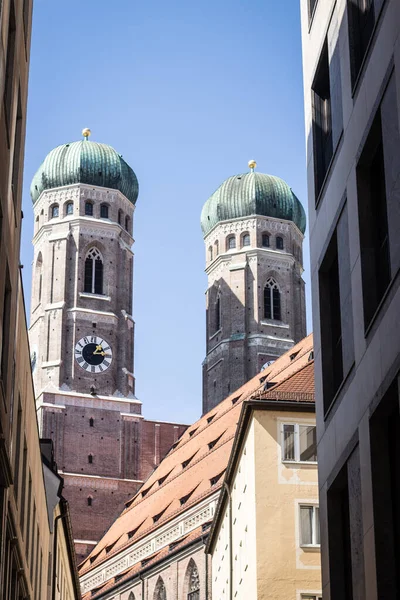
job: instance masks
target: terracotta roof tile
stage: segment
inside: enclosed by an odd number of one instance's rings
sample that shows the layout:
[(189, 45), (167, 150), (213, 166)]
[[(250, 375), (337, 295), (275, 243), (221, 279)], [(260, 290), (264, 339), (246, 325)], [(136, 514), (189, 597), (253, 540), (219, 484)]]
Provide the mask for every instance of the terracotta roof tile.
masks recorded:
[[(310, 369), (305, 369), (304, 383), (309, 391), (311, 385), (309, 380), (311, 364), (308, 360), (312, 347), (312, 335), (309, 335), (260, 373), (229, 396), (217, 406), (186, 430), (171, 450), (142, 486), (142, 490), (147, 492), (144, 498), (141, 490), (126, 504), (126, 508), (111, 526), (89, 556), (79, 567), (81, 576), (124, 548), (133, 544), (177, 515), (217, 490), (223, 483), (222, 475), (227, 466), (241, 410), (243, 400), (253, 397), (256, 392), (263, 392), (266, 382), (274, 382), (277, 386), (269, 391), (278, 390), (281, 383), (283, 387), (282, 393), (288, 391), (289, 381), (292, 376), (308, 365)], [(301, 379), (293, 378), (293, 385), (301, 389)], [(192, 491), (194, 491), (182, 506), (180, 500)], [(191, 457), (191, 461), (184, 469), (181, 465)], [(152, 520), (162, 513), (157, 521)], [(113, 547), (107, 553), (105, 548)], [(218, 479), (212, 484), (214, 478)]]

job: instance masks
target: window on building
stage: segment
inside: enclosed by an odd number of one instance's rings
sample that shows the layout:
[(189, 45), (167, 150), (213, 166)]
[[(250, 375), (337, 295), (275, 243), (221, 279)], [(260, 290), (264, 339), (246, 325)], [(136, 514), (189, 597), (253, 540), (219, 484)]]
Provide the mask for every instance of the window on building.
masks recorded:
[(317, 462), (317, 451), (316, 428), (314, 425), (292, 424), (286, 423), (282, 425), (282, 460), (292, 462)]
[(212, 246), (209, 246), (208, 251), (208, 260), (211, 261), (213, 260), (213, 251)]
[(270, 246), (270, 236), (267, 234), (262, 234), (262, 247), (264, 247), (266, 248)]
[(313, 120), (314, 163), (315, 197), (317, 199), (320, 193), (333, 153), (332, 130), (331, 101), (330, 78), (329, 67), (328, 44), (325, 42), (319, 62), (312, 88)]
[(159, 576), (156, 586), (154, 591), (153, 600), (167, 600), (167, 597), (165, 585), (163, 580), (161, 576)]
[(16, 44), (16, 24), (14, 3), (10, 3), (9, 22), (8, 29), (7, 50), (5, 72), (4, 97), (4, 105), (5, 111), (8, 142), (8, 147), (10, 147), (11, 121), (13, 101), (13, 96), (14, 68)]
[(36, 262), (35, 269), (35, 279), (37, 286), (37, 301), (39, 305), (41, 303), (42, 295), (42, 289), (43, 267), (42, 254), (43, 253), (39, 252)]
[(319, 507), (314, 505), (299, 505), (300, 515), (300, 546), (320, 546), (320, 532), (319, 511)]
[(349, 43), (350, 53), (351, 78), (353, 87), (357, 80), (367, 49), (371, 38), (375, 23), (374, 4), (373, 0), (347, 0), (348, 20)]
[(279, 236), (277, 237), (276, 238), (276, 249), (281, 250), (285, 249), (284, 248), (284, 245), (283, 238)]
[(101, 204), (100, 209), (100, 217), (103, 218), (108, 218), (109, 216), (109, 209), (108, 205), (104, 204)]
[(236, 241), (235, 236), (229, 236), (227, 239), (227, 250), (233, 249), (236, 248)]
[(59, 217), (59, 206), (60, 205), (56, 204), (51, 207), (51, 218), (54, 218)]
[(242, 247), (249, 246), (250, 246), (250, 235), (246, 233), (242, 237)]
[(91, 202), (86, 202), (85, 205), (85, 215), (89, 216), (93, 216), (93, 203)]
[(93, 456), (94, 455), (90, 454), (88, 456), (88, 463), (91, 464), (93, 463)]
[(281, 320), (281, 302), (280, 291), (278, 286), (276, 282), (273, 278), (269, 278), (265, 286), (264, 291), (264, 318), (268, 319), (277, 320)]
[(103, 293), (103, 260), (100, 251), (94, 247), (89, 250), (86, 257), (85, 265), (84, 292), (102, 295)]
[(198, 570), (196, 564), (193, 559), (190, 559), (189, 564), (187, 570), (186, 577), (188, 581), (188, 587), (187, 600), (200, 600), (200, 579)]
[(130, 220), (129, 216), (126, 216), (125, 219), (125, 230), (128, 232), (130, 232)]
[(89, 496), (87, 498), (87, 504), (88, 506), (92, 506), (92, 498), (93, 497)]
[(216, 301), (215, 308), (215, 332), (219, 331), (221, 327), (221, 303), (220, 296), (218, 296)]
[(22, 127), (23, 121), (21, 95), (21, 91), (19, 86), (18, 91), (18, 100), (16, 122), (15, 126), (14, 147), (13, 159), (12, 182), (12, 191), (14, 204), (16, 205), (19, 197), (20, 171), (21, 172), (20, 166), (20, 162), (22, 142)]
[(135, 600), (135, 596), (132, 591), (129, 595), (128, 600)]
[(94, 420), (95, 419), (91, 418), (90, 417), (89, 422), (90, 427), (93, 427), (94, 425)]
[(320, 268), (319, 275), (320, 316), (321, 330), (321, 339), (323, 340), (322, 365), (324, 376), (323, 387), (325, 412), (328, 409), (343, 379), (342, 331), (341, 322), (340, 303), (339, 270), (337, 235), (335, 230)]
[(217, 239), (214, 244), (215, 256), (216, 258), (219, 254), (219, 243)]
[(366, 329), (380, 304), (391, 279), (386, 188), (385, 183), (385, 168), (381, 118), (379, 110), (367, 139), (357, 167), (357, 187), (362, 279), (364, 314), (364, 324)]
[(319, 595), (311, 594), (301, 594), (301, 600), (322, 600), (322, 595), (318, 594)]
[(12, 301), (12, 292), (10, 276), (8, 266), (6, 266), (5, 283), (3, 302), (2, 329), (1, 334), (1, 359), (0, 363), (1, 371), (0, 375), (3, 380), (4, 389), (5, 393), (7, 388), (8, 373), (9, 357), (13, 355), (13, 348), (11, 348), (12, 334), (11, 336), (12, 326), (11, 321)]
[(66, 206), (66, 215), (72, 215), (73, 213), (73, 209), (74, 207), (73, 202), (68, 202)]
[(309, 20), (310, 22), (313, 17), (314, 13), (318, 0), (308, 0), (308, 5)]

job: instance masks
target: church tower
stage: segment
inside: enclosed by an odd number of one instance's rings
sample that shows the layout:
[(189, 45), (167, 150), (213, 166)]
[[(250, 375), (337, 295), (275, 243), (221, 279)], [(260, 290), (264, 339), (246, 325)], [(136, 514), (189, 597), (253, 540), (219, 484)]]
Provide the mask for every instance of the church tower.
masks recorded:
[(208, 283), (206, 295), (206, 357), (203, 364), (203, 413), (207, 412), (260, 371), (265, 363), (273, 361), (306, 335), (305, 297), (302, 260), (302, 246), (306, 224), (305, 212), (300, 202), (287, 184), (280, 178), (256, 172), (256, 161), (249, 161), (250, 172), (228, 178), (205, 203), (201, 216), (201, 224), (205, 242)]
[(73, 528), (78, 557), (83, 559), (98, 541), (131, 496), (160, 461), (186, 427), (178, 425), (145, 421), (141, 414), (141, 402), (135, 397), (134, 358), (134, 322), (132, 314), (133, 276), (133, 220), (138, 191), (138, 181), (132, 169), (111, 146), (88, 140), (91, 131), (83, 130), (84, 140), (60, 145), (49, 153), (35, 175), (31, 187), (35, 223), (30, 336), (31, 357), (40, 433), (42, 437), (53, 439), (56, 459), (65, 483), (65, 496), (70, 502)]

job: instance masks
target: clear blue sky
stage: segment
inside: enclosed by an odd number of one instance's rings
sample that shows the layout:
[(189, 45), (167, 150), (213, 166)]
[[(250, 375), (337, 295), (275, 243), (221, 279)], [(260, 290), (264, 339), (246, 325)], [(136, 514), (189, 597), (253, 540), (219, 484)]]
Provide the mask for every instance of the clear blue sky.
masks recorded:
[[(307, 209), (300, 31), (299, 0), (201, 0), (197, 2), (182, 0), (70, 0), (66, 1), (35, 0), (31, 57), (25, 171), (22, 253), (28, 312), (30, 293), (33, 222), (29, 186), (32, 176), (48, 152), (57, 145), (80, 139), (82, 127), (91, 127), (92, 139), (113, 145), (138, 174), (140, 190), (134, 222), (135, 254), (134, 293), (134, 317), (136, 321), (135, 360), (136, 390), (146, 417), (190, 423), (201, 414), (201, 366), (205, 350), (205, 300), (204, 247), (199, 221), (202, 205), (227, 176), (247, 171), (247, 160), (255, 157), (260, 171), (280, 176), (288, 182)], [(310, 324), (308, 236), (304, 244), (308, 305), (308, 320)]]

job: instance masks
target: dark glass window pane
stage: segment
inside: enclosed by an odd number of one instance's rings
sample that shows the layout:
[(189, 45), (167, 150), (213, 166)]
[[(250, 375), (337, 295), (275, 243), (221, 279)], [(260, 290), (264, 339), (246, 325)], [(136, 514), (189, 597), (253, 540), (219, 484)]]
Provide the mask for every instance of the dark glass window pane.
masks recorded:
[(91, 258), (87, 258), (85, 261), (85, 265), (84, 286), (84, 292), (89, 293), (93, 292), (92, 291), (92, 266), (93, 262)]
[(295, 460), (295, 425), (288, 424), (283, 426), (283, 460)]
[(102, 218), (108, 218), (109, 210), (107, 205), (101, 205), (100, 212), (101, 219)]
[(271, 288), (267, 285), (264, 289), (264, 318), (269, 319), (273, 318), (272, 317), (271, 308), (272, 310), (271, 301)]
[(103, 264), (102, 262), (99, 258), (95, 260), (95, 276), (94, 293), (97, 294), (103, 294)]
[(283, 238), (278, 236), (276, 239), (276, 248), (282, 250), (284, 248), (283, 239)]
[(300, 461), (317, 461), (317, 451), (316, 430), (316, 426), (307, 426), (299, 425), (299, 439)]
[(66, 214), (69, 215), (73, 214), (73, 203), (68, 203), (67, 206)]
[(280, 295), (280, 291), (276, 288), (277, 287), (273, 288), (273, 318), (276, 320), (281, 320), (281, 310)]
[(265, 234), (263, 234), (262, 237), (262, 246), (264, 247), (268, 247), (270, 246), (269, 235)]
[(90, 202), (86, 202), (85, 207), (85, 215), (92, 216), (93, 216), (93, 204)]
[(59, 215), (59, 207), (60, 206), (56, 205), (52, 207), (52, 218), (60, 216)]

